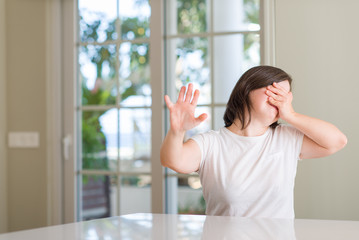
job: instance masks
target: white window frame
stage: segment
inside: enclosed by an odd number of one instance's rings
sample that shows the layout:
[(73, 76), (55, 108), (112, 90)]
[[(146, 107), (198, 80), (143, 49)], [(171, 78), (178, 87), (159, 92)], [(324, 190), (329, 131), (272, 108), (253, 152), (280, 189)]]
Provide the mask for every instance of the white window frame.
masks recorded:
[(46, 86), (46, 111), (47, 113), (46, 140), (48, 144), (46, 156), (47, 160), (47, 225), (63, 224), (63, 212), (62, 199), (63, 193), (62, 189), (63, 183), (62, 172), (62, 145), (61, 141), (62, 129), (62, 102), (61, 104), (62, 96), (62, 62), (61, 46), (62, 42), (61, 35), (62, 32), (61, 27), (61, 11), (62, 1), (60, 0), (46, 1)]
[[(77, 153), (74, 142), (81, 140), (76, 135), (77, 130), (75, 113), (76, 71), (77, 62), (76, 55), (76, 13), (77, 9), (76, 0), (70, 0), (66, 1), (56, 0), (54, 4), (49, 6), (50, 11), (56, 15), (48, 14), (48, 17), (55, 16), (55, 21), (50, 22), (49, 26), (54, 24), (61, 29), (61, 43), (50, 41), (48, 47), (49, 53), (47, 57), (54, 60), (49, 62), (48, 80), (48, 109), (51, 114), (48, 121), (49, 139), (51, 147), (48, 153), (49, 164), (48, 203), (48, 222), (53, 224), (58, 223), (76, 222), (76, 204), (77, 200), (76, 171), (75, 164)], [(151, 191), (152, 213), (165, 213), (164, 172), (160, 163), (159, 152), (164, 134), (164, 104), (163, 100), (164, 86), (164, 31), (163, 27), (164, 11), (164, 0), (151, 0), (151, 27), (150, 48), (151, 70), (152, 100), (152, 139), (151, 172), (152, 182)], [(261, 58), (261, 64), (275, 65), (275, 31), (274, 26), (275, 18), (275, 0), (261, 0), (261, 28), (260, 32)], [(59, 151), (59, 140), (67, 138), (66, 150), (69, 154), (66, 159), (61, 155), (62, 161), (58, 161)], [(48, 35), (49, 39), (59, 39), (53, 32)], [(61, 95), (53, 95), (55, 88), (58, 92), (60, 82)], [(58, 125), (61, 133), (49, 129)], [(54, 55), (60, 55), (61, 61), (54, 59)], [(59, 113), (62, 117), (60, 122), (56, 121)], [(63, 51), (57, 51), (50, 48), (57, 47)], [(59, 12), (61, 20), (57, 20)], [(59, 110), (56, 115), (55, 110)]]
[(275, 43), (275, 12), (276, 0), (260, 0), (261, 7), (260, 10), (260, 24), (261, 28), (260, 32), (261, 36), (260, 40), (261, 52), (261, 65), (267, 65), (276, 66), (276, 58), (275, 54), (276, 50)]
[(67, 140), (67, 145), (63, 144), (64, 150), (68, 153), (63, 155), (63, 180), (64, 184), (63, 201), (63, 205), (64, 223), (67, 223), (76, 221), (76, 190), (77, 192), (76, 183), (76, 171), (75, 164), (77, 152), (75, 147), (77, 138), (76, 133), (76, 125), (75, 127), (76, 120), (75, 116), (76, 104), (75, 98), (76, 88), (76, 68), (77, 64), (76, 51), (76, 10), (77, 12), (76, 0), (71, 0), (69, 1), (62, 1), (62, 26), (63, 31), (62, 38), (63, 43), (62, 46), (63, 51), (62, 52), (63, 60), (62, 62), (63, 84), (62, 88), (63, 92), (62, 96), (63, 108), (63, 115), (62, 119), (63, 123), (63, 140)]
[[(207, 32), (190, 34), (167, 34), (164, 36), (165, 40), (190, 38), (199, 37), (208, 38), (209, 40), (208, 48), (211, 53), (210, 58), (210, 69), (211, 74), (210, 78), (211, 90), (211, 99), (214, 100), (214, 58), (215, 60), (214, 51), (214, 37), (226, 35), (249, 34), (260, 34), (260, 47), (261, 65), (275, 65), (275, 30), (274, 26), (275, 20), (274, 18), (275, 14), (275, 0), (260, 0), (260, 25), (261, 27), (259, 31), (248, 31), (226, 32), (214, 32), (213, 25), (214, 20), (213, 13), (214, 0), (207, 0), (208, 6), (210, 24)], [(191, 174), (179, 174), (169, 169), (165, 170), (166, 188), (166, 213), (176, 214), (178, 206), (177, 179), (180, 178), (188, 178), (192, 176), (199, 176), (195, 173)], [(210, 104), (197, 105), (199, 106), (208, 107), (212, 116), (216, 107), (225, 107), (226, 103), (216, 103), (212, 101)], [(175, 87), (171, 81), (167, 86), (166, 92), (173, 100), (178, 96), (175, 96)], [(211, 129), (215, 129), (215, 122), (212, 118), (211, 125)], [(175, 64), (170, 62), (174, 60), (170, 55), (169, 66), (173, 65)], [(171, 80), (171, 76), (166, 76), (166, 81)], [(169, 115), (164, 123), (169, 124)], [(175, 12), (171, 12), (170, 17), (176, 14)], [(172, 11), (175, 9), (170, 8), (165, 9)]]
[[(63, 30), (64, 28), (63, 37), (63, 55), (64, 59), (63, 63), (64, 83), (63, 91), (64, 105), (63, 125), (64, 137), (69, 137), (70, 141), (75, 144), (68, 145), (66, 151), (70, 153), (67, 160), (64, 160), (64, 183), (65, 187), (64, 198), (64, 218), (65, 222), (70, 222), (78, 220), (78, 209), (76, 209), (76, 204), (78, 200), (76, 181), (77, 175), (75, 166), (78, 153), (75, 147), (77, 142), (81, 141), (76, 135), (78, 127), (74, 124), (76, 121), (76, 95), (77, 89), (76, 82), (76, 67), (77, 63), (76, 54), (76, 35), (77, 17), (76, 19), (77, 7), (76, 0), (63, 1)], [(151, 29), (151, 35), (149, 41), (150, 48), (151, 68), (150, 83), (152, 87), (152, 107), (151, 105), (152, 116), (151, 127), (152, 125), (151, 174), (152, 181), (151, 188), (151, 212), (158, 213), (163, 213), (164, 209), (163, 186), (163, 169), (160, 163), (159, 151), (163, 137), (163, 124), (162, 111), (163, 101), (161, 96), (162, 92), (163, 73), (163, 53), (162, 26), (162, 1), (153, 1), (151, 4), (151, 19), (150, 24)], [(97, 171), (81, 170), (79, 174), (94, 173)], [(141, 175), (141, 173), (131, 173), (131, 175)], [(155, 28), (151, 27), (152, 26), (158, 26)], [(128, 173), (121, 173), (124, 175)]]

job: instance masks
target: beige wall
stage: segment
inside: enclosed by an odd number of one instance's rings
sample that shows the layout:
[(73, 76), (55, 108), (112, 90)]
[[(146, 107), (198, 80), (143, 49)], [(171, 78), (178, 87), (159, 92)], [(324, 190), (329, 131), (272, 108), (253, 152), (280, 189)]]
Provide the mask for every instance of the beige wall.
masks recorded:
[(296, 111), (332, 122), (340, 128), (348, 137), (348, 144), (346, 148), (332, 156), (321, 159), (305, 160), (299, 164), (295, 193), (295, 209), (297, 218), (340, 219), (359, 220), (359, 149), (359, 93), (359, 77), (358, 73), (359, 65), (359, 16), (357, 12), (359, 8), (359, 1), (353, 0), (276, 0), (276, 65), (290, 72), (294, 80), (294, 106)]
[(6, 93), (6, 68), (5, 64), (6, 60), (6, 56), (5, 27), (5, 0), (0, 0), (0, 233), (7, 232), (7, 176), (6, 172), (7, 167), (6, 154)]
[(7, 74), (6, 89), (7, 95), (6, 99), (7, 105), (7, 131), (31, 131), (40, 133), (40, 147), (32, 149), (23, 149), (7, 148), (7, 172), (8, 220), (8, 230), (11, 231), (45, 226), (47, 222), (46, 216), (47, 212), (46, 191), (46, 135), (46, 95), (45, 42), (45, 6), (46, 0), (6, 0), (6, 43), (7, 53), (6, 60)]

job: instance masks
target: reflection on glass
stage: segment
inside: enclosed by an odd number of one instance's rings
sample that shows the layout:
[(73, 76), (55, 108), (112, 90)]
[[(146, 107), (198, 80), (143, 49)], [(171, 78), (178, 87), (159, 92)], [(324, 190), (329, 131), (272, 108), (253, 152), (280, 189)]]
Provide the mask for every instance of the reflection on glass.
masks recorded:
[(214, 32), (239, 31), (256, 31), (260, 30), (259, 21), (259, 0), (223, 0), (221, 1), (213, 1), (214, 27)]
[(121, 95), (121, 104), (124, 106), (151, 106), (151, 88), (149, 83), (150, 79), (149, 51), (149, 46), (147, 43), (139, 44), (134, 44), (127, 42), (122, 44), (119, 50), (120, 70), (119, 68), (120, 83), (120, 87), (119, 91)]
[(205, 222), (203, 232), (202, 239), (264, 239), (287, 240), (295, 240), (296, 238), (294, 227), (294, 221), (290, 219), (264, 219), (249, 218), (227, 217), (219, 217), (207, 216)]
[(132, 40), (138, 38), (150, 38), (150, 32), (149, 23), (151, 12), (150, 6), (148, 0), (140, 0), (142, 1), (134, 0), (124, 0), (119, 2), (119, 10), (121, 26), (121, 38), (128, 40)]
[(177, 28), (178, 34), (183, 34), (196, 33), (207, 32), (207, 18), (208, 4), (206, 0), (177, 0)]
[(117, 198), (116, 177), (107, 176), (87, 175), (82, 175), (82, 179), (81, 200), (82, 198), (81, 219), (82, 221), (99, 218), (103, 218), (117, 215)]
[[(304, 224), (288, 219), (267, 219), (245, 218), (221, 216), (188, 215), (136, 213), (112, 218), (108, 218), (95, 221), (88, 221), (81, 223), (82, 230), (78, 232), (83, 235), (78, 239), (133, 239), (137, 240), (148, 239), (202, 239), (206, 240), (229, 239), (290, 240), (296, 240), (296, 230), (300, 229), (297, 233), (298, 239), (327, 239), (330, 235), (329, 239), (341, 239), (339, 234), (343, 235), (340, 231), (338, 232), (337, 222), (330, 224), (317, 223), (320, 229), (316, 233), (317, 226), (313, 226), (313, 221)], [(329, 228), (325, 230), (326, 234), (323, 235), (323, 230), (326, 225), (331, 225), (335, 228)], [(355, 238), (356, 234), (347, 235)], [(354, 225), (350, 224), (352, 230), (354, 229)], [(358, 231), (351, 231), (353, 233)], [(317, 238), (321, 236), (324, 238)]]
[(79, 25), (80, 34), (80, 38), (82, 42), (103, 42), (109, 40), (113, 40), (117, 38), (115, 23), (117, 16), (117, 0), (102, 0), (100, 5), (97, 0), (78, 0), (80, 24)]
[(260, 61), (259, 34), (233, 34), (235, 35), (221, 36), (214, 37), (214, 97), (216, 103), (227, 103), (231, 93), (236, 83), (242, 74), (251, 67), (259, 65)]
[(101, 46), (87, 45), (79, 48), (79, 60), (80, 78), (82, 93), (82, 105), (100, 105), (115, 104), (116, 100), (116, 62), (116, 45)]
[[(129, 240), (158, 239), (169, 239), (164, 237), (161, 230), (156, 232), (156, 225), (162, 223), (157, 223), (157, 216), (152, 217), (152, 215), (144, 213), (124, 215), (117, 217), (100, 219), (96, 221), (89, 221), (81, 222), (81, 230), (75, 232), (78, 234), (76, 239), (98, 239), (109, 240), (122, 239)], [(165, 220), (163, 223), (167, 223)], [(160, 226), (163, 227), (163, 224)]]
[(120, 164), (120, 168), (121, 172), (150, 172), (151, 170), (150, 160), (151, 152), (151, 109), (141, 109), (143, 108), (130, 109), (122, 108), (120, 111), (119, 126), (120, 124), (120, 147), (119, 152), (121, 161)]
[(120, 215), (140, 212), (143, 213), (151, 213), (151, 175), (130, 175), (128, 176), (124, 176), (120, 178)]
[(116, 109), (112, 109), (107, 111), (83, 111), (82, 114), (82, 169), (115, 170), (117, 165), (118, 152), (116, 151), (118, 143), (117, 137), (118, 133), (118, 129), (116, 120), (118, 119), (118, 113)]
[[(178, 235), (179, 239), (201, 239), (201, 238), (203, 231), (203, 221), (204, 223), (206, 217), (201, 215), (202, 216), (196, 215), (178, 215), (177, 226), (177, 234), (176, 233), (168, 234), (173, 236), (175, 234)], [(220, 239), (224, 239), (222, 238), (217, 238)]]

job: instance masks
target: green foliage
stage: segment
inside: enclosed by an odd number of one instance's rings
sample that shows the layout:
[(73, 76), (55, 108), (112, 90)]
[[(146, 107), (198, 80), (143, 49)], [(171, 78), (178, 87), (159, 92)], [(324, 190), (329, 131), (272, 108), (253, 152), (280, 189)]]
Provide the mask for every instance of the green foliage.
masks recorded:
[[(80, 76), (81, 80), (82, 98), (82, 105), (116, 105), (116, 81), (118, 81), (117, 67), (118, 49), (112, 46), (101, 45), (97, 46), (86, 45), (82, 49), (96, 67), (96, 81), (94, 89), (88, 89), (86, 83), (87, 79), (83, 76)], [(104, 170), (109, 169), (106, 153), (106, 139), (99, 121), (100, 117), (106, 112), (102, 111), (82, 111), (82, 169), (99, 169)], [(131, 44), (130, 66), (131, 70), (131, 75), (127, 78), (131, 82), (126, 87), (120, 86), (121, 92), (121, 99), (124, 100), (130, 96), (139, 94), (143, 85), (149, 83), (149, 75), (144, 70), (148, 65), (149, 53), (147, 45), (143, 44)], [(149, 29), (149, 22), (135, 18), (127, 18), (122, 22), (121, 27), (122, 37), (127, 37), (129, 32), (133, 32), (134, 38), (144, 37), (148, 37), (145, 29)], [(99, 20), (89, 23), (84, 22), (81, 15), (81, 40), (84, 42), (97, 42), (99, 38), (98, 32), (102, 22)], [(116, 36), (116, 28), (117, 20), (108, 23), (105, 33), (108, 40), (114, 40)], [(105, 63), (110, 69), (110, 73), (104, 77), (102, 70)], [(142, 51), (138, 51), (138, 47), (142, 47)], [(98, 18), (102, 19), (101, 14), (98, 14)], [(145, 46), (145, 53), (143, 50)]]
[[(94, 22), (90, 23), (86, 23), (81, 15), (80, 16), (80, 26), (82, 30), (81, 35), (81, 41), (84, 42), (97, 42), (98, 40), (99, 34), (98, 36), (99, 29), (101, 25), (104, 23), (100, 20), (106, 17), (101, 14), (98, 13), (96, 14), (99, 20), (95, 20)], [(115, 21), (111, 22), (109, 22), (109, 24), (105, 32), (106, 36), (106, 40), (113, 40), (116, 38)]]
[(82, 84), (82, 104), (85, 105), (104, 105), (115, 104), (116, 102), (116, 98), (113, 96), (111, 94), (109, 90), (102, 89), (100, 88), (96, 90), (98, 91), (92, 91), (88, 89), (85, 85), (86, 84)]
[(137, 186), (140, 180), (141, 179), (137, 176), (125, 176), (127, 177), (123, 177), (121, 180), (121, 185), (133, 186)]
[(178, 29), (178, 33), (184, 34), (191, 33), (198, 33), (207, 31), (206, 12), (206, 0), (183, 0), (178, 2), (177, 15)]
[(259, 4), (260, 6), (259, 0), (243, 0), (243, 1), (245, 16), (244, 22), (248, 23), (252, 23), (259, 24)]
[[(249, 23), (259, 24), (259, 4), (260, 6), (259, 0), (244, 0), (243, 3), (244, 3), (244, 7), (245, 17), (244, 22)], [(256, 38), (255, 34), (248, 34), (244, 35), (244, 56), (246, 60), (250, 60), (250, 55), (249, 57), (248, 51), (252, 45), (256, 40)]]
[(138, 38), (149, 37), (149, 31), (146, 30), (149, 29), (149, 21), (139, 21), (139, 19), (137, 18), (126, 18), (123, 22), (121, 26), (121, 31), (123, 40), (124, 39), (133, 39)]
[[(177, 29), (178, 33), (183, 34), (202, 33), (207, 31), (207, 11), (206, 0), (183, 0), (177, 2)], [(195, 51), (200, 51), (201, 55), (201, 59), (204, 61), (203, 68), (208, 65), (207, 59), (208, 55), (208, 38), (203, 38), (195, 37), (193, 38), (185, 38), (180, 40), (177, 50), (177, 59), (184, 59), (186, 55), (194, 52)], [(190, 82), (195, 82), (203, 86), (208, 80), (206, 77), (204, 80), (197, 68), (195, 69), (188, 67), (178, 77), (183, 85), (185, 85)]]
[(82, 125), (82, 157), (83, 155), (82, 164), (82, 169), (108, 169), (108, 161), (106, 155), (106, 138), (101, 130), (101, 126), (99, 122), (99, 117), (104, 113), (96, 111), (94, 112), (83, 112)]

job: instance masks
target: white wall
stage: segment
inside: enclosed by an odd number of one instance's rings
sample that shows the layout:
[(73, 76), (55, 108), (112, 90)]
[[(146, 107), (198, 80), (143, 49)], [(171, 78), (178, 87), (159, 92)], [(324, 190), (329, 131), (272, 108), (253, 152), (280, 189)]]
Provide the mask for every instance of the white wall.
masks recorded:
[(295, 192), (295, 209), (297, 218), (338, 219), (359, 220), (359, 153), (358, 149), (359, 143), (359, 76), (357, 71), (359, 67), (359, 17), (358, 13), (359, 1), (355, 0), (276, 0), (276, 64), (291, 74), (294, 80), (294, 99), (293, 104), (296, 111), (331, 122), (344, 132), (348, 138), (348, 143), (345, 149), (329, 157), (318, 159), (302, 161), (299, 165), (297, 176)]
[(6, 55), (5, 28), (5, 0), (0, 0), (0, 233), (7, 232), (7, 196), (6, 192), (7, 188), (7, 172), (6, 143), (6, 65), (5, 67), (6, 59)]

